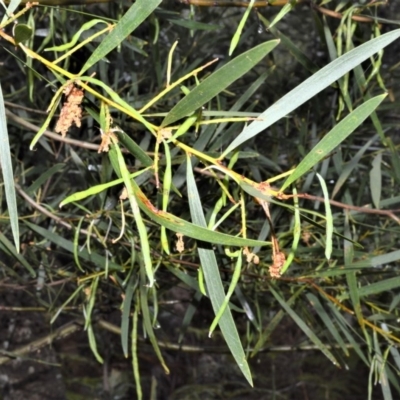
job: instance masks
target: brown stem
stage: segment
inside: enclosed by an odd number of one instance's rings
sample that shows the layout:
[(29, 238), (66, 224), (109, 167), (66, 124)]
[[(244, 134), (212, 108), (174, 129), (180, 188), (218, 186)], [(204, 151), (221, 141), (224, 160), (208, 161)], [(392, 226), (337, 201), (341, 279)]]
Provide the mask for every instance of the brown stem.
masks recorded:
[[(55, 140), (71, 145), (91, 150), (98, 150), (99, 145), (97, 144), (86, 142), (79, 140), (75, 140), (67, 137), (63, 137), (59, 134), (54, 133), (46, 129), (43, 134), (43, 135)], [(40, 129), (40, 127), (29, 122), (18, 116), (10, 111), (6, 107), (6, 116), (18, 124), (34, 132), (38, 132)]]
[[(345, 209), (350, 210), (356, 211), (362, 213), (366, 213), (387, 216), (391, 218), (395, 221), (400, 224), (400, 220), (394, 213), (400, 212), (400, 209), (390, 210), (384, 210), (369, 208), (366, 206), (362, 207), (350, 205), (333, 200), (329, 200), (329, 203), (334, 206)], [(315, 201), (323, 202), (326, 200), (322, 197), (316, 196), (305, 193), (294, 195), (298, 197), (298, 198), (302, 198)], [(294, 197), (291, 194), (290, 197)]]
[[(321, 13), (330, 17), (341, 19), (343, 18), (343, 14), (334, 11), (315, 5), (312, 7)], [(369, 23), (374, 22), (374, 19), (370, 18), (371, 17), (356, 15), (352, 15), (351, 18), (353, 21), (360, 22), (364, 22)]]
[[(192, 5), (202, 7), (249, 7), (249, 1), (227, 1), (223, 0), (219, 1), (215, 0), (179, 0), (182, 4)], [(287, 4), (291, 0), (264, 0), (262, 1), (255, 1), (253, 7), (254, 8), (264, 8), (270, 6), (283, 6)], [(343, 14), (310, 3), (313, 8), (319, 12), (330, 17), (339, 19), (343, 19)], [(356, 15), (352, 15), (351, 17), (352, 21), (369, 23), (374, 22), (374, 19), (367, 16)], [(298, 0), (296, 4), (308, 2), (308, 0)]]

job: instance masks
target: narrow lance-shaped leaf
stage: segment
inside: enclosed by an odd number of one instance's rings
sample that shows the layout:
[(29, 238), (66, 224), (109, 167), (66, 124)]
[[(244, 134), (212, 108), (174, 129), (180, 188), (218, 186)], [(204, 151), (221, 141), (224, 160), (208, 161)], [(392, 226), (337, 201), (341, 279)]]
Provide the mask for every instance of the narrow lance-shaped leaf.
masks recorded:
[(144, 222), (141, 215), (140, 210), (138, 206), (134, 191), (131, 184), (132, 181), (129, 172), (125, 163), (125, 160), (119, 147), (118, 143), (114, 143), (113, 148), (117, 157), (120, 172), (124, 182), (128, 197), (135, 220), (136, 224), (139, 234), (141, 246), (141, 252), (143, 257), (143, 261), (146, 271), (147, 276), (149, 281), (149, 287), (153, 286), (155, 278), (153, 269), (151, 256), (150, 247), (147, 230)]
[(381, 169), (382, 159), (382, 153), (378, 153), (375, 157), (372, 163), (372, 168), (370, 172), (370, 187), (372, 200), (375, 207), (378, 208), (380, 207), (381, 192), (382, 186), (382, 173)]
[(243, 15), (241, 20), (237, 27), (236, 31), (231, 41), (229, 52), (229, 56), (231, 56), (238, 44), (244, 28), (246, 22), (254, 4), (254, 0), (250, 0), (250, 1), (244, 14)]
[(18, 253), (19, 251), (20, 244), (19, 237), (18, 209), (17, 208), (16, 197), (10, 149), (6, 120), (4, 100), (0, 84), (0, 165), (3, 177), (5, 194), (10, 221), (11, 228), (14, 240), (15, 247)]
[(317, 173), (317, 176), (320, 182), (323, 193), (324, 199), (326, 224), (325, 247), (325, 255), (328, 261), (329, 259), (330, 261), (333, 245), (332, 246), (333, 227), (333, 218), (329, 200), (329, 196), (327, 187), (325, 181), (321, 175)]
[(129, 329), (129, 321), (131, 312), (133, 295), (136, 288), (135, 280), (135, 276), (136, 275), (132, 274), (127, 284), (126, 289), (125, 296), (123, 302), (121, 324), (121, 343), (123, 351), (125, 357), (128, 358), (128, 351)]
[(280, 40), (273, 40), (257, 46), (250, 50), (240, 55), (216, 71), (198, 85), (186, 96), (173, 107), (162, 123), (163, 127), (168, 125), (188, 115), (197, 110), (210, 100), (251, 69), (267, 55), (271, 51), (277, 46)]
[(293, 172), (286, 180), (281, 189), (282, 191), (307, 172), (339, 145), (344, 140), (374, 111), (385, 98), (388, 95), (384, 94), (373, 98), (364, 103), (351, 113), (339, 123), (327, 134), (321, 140), (307, 155), (300, 163)]
[(92, 54), (86, 62), (79, 74), (81, 75), (114, 49), (129, 35), (155, 10), (162, 0), (137, 0), (129, 9), (120, 20), (113, 30), (102, 42), (99, 46)]
[[(224, 304), (225, 294), (220, 275), (214, 250), (205, 248), (199, 244), (198, 250), (201, 264), (207, 286), (207, 290), (213, 307), (214, 312), (216, 315)], [(226, 308), (219, 320), (219, 326), (229, 348), (237, 364), (248, 381), (252, 385), (252, 379), (251, 374), (236, 327), (229, 308)], [(206, 223), (199, 195), (194, 177), (190, 158), (187, 159), (187, 176), (190, 212), (193, 222), (200, 226), (206, 227)]]
[(258, 118), (263, 120), (254, 121), (241, 132), (241, 133), (228, 147), (221, 156), (224, 157), (230, 152), (246, 141), (260, 133), (307, 101), (361, 63), (400, 37), (400, 29), (398, 29), (371, 40), (338, 58), (320, 70), (287, 94), (269, 108)]
[(337, 366), (339, 365), (336, 359), (332, 353), (331, 353), (327, 347), (316, 335), (309, 327), (306, 323), (288, 304), (279, 294), (279, 293), (275, 291), (270, 284), (270, 290), (273, 295), (282, 307), (299, 327), (307, 336), (319, 349), (333, 364)]

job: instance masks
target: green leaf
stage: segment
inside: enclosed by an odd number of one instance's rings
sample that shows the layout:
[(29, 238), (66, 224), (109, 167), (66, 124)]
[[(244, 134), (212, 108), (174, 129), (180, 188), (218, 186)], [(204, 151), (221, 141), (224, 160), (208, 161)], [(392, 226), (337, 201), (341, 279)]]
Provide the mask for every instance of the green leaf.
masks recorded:
[(95, 336), (92, 324), (90, 324), (87, 329), (88, 337), (89, 344), (93, 354), (98, 362), (101, 364), (103, 364), (104, 360), (103, 359), (99, 353), (97, 347), (96, 339)]
[(136, 195), (131, 185), (132, 179), (130, 175), (123, 156), (118, 144), (114, 144), (112, 153), (116, 155), (119, 167), (127, 192), (129, 200), (139, 234), (141, 246), (141, 253), (149, 282), (148, 283), (151, 288), (154, 283), (154, 274), (150, 250), (150, 246), (147, 229), (141, 215), (141, 213), (137, 203)]
[[(268, 325), (260, 335), (259, 339), (255, 345), (251, 354), (251, 357), (254, 357), (265, 345), (271, 335), (278, 325), (279, 325), (286, 315), (285, 310), (280, 309), (269, 322)], [(288, 305), (292, 305), (297, 298), (303, 291), (307, 286), (303, 286), (298, 289), (286, 302)]]
[(345, 317), (341, 314), (336, 305), (329, 301), (328, 300), (327, 305), (330, 309), (333, 316), (336, 320), (338, 324), (338, 326), (341, 330), (349, 343), (354, 350), (358, 355), (365, 365), (369, 365), (367, 358), (364, 354), (358, 342), (351, 334), (349, 328), (351, 329), (351, 323), (347, 321)]
[(236, 47), (239, 42), (243, 29), (254, 4), (255, 0), (251, 0), (248, 4), (247, 8), (240, 21), (235, 32), (231, 41), (229, 52), (229, 56), (231, 56)]
[[(215, 254), (213, 250), (204, 247), (199, 244), (198, 251), (203, 272), (207, 287), (207, 290), (212, 304), (214, 312), (217, 315), (224, 303), (225, 298), (225, 294), (221, 279)], [(229, 308), (225, 308), (223, 313), (220, 318), (219, 323), (220, 329), (233, 356), (237, 364), (250, 385), (253, 385), (251, 373), (245, 355), (236, 326)], [(187, 165), (187, 182), (189, 203), (191, 216), (194, 223), (203, 227), (207, 226), (202, 207), (193, 172), (190, 158), (188, 158)]]
[[(293, 261), (295, 257), (298, 246), (301, 236), (301, 221), (300, 216), (299, 201), (297, 196), (293, 196), (294, 210), (294, 218), (293, 235), (292, 246), (290, 252), (286, 258), (286, 260), (281, 270), (281, 274), (282, 276), (289, 267)], [(293, 188), (293, 195), (297, 194), (296, 188)]]
[(365, 145), (361, 147), (350, 161), (343, 166), (338, 179), (337, 179), (336, 183), (332, 192), (332, 198), (334, 198), (353, 171), (358, 168), (360, 160), (364, 155), (367, 150), (368, 150), (378, 137), (378, 135), (374, 135), (371, 139), (367, 141)]
[(104, 39), (98, 47), (92, 54), (86, 62), (78, 75), (81, 75), (104, 57), (114, 49), (128, 36), (155, 10), (162, 0), (137, 0), (129, 9), (120, 20), (109, 35)]
[(152, 205), (134, 181), (132, 181), (132, 186), (134, 187), (134, 191), (138, 194), (137, 198), (140, 208), (153, 220), (163, 226), (175, 232), (181, 233), (186, 236), (214, 244), (218, 244), (230, 246), (261, 246), (270, 245), (270, 242), (265, 242), (257, 240), (238, 237), (218, 232), (193, 224), (174, 215), (157, 209)]
[(206, 103), (251, 69), (278, 45), (279, 40), (273, 40), (268, 42), (261, 44), (246, 52), (240, 55), (216, 71), (198, 85), (186, 96), (174, 106), (163, 121), (161, 126), (164, 127), (188, 115), (202, 107)]
[(15, 26), (14, 31), (14, 38), (17, 44), (28, 40), (32, 37), (33, 31), (31, 27), (25, 24), (19, 24)]
[(374, 111), (385, 98), (388, 95), (384, 94), (375, 97), (369, 100), (364, 103), (351, 113), (339, 123), (327, 134), (320, 141), (306, 156), (295, 169), (291, 175), (287, 178), (281, 189), (282, 191), (312, 168), (332, 151), (346, 138)]
[(10, 218), (10, 223), (16, 250), (19, 252), (20, 243), (19, 234), (18, 214), (13, 172), (10, 149), (10, 146), (7, 128), (5, 111), (4, 100), (0, 84), (0, 168), (2, 172), (8, 213)]
[[(8, 12), (4, 13), (0, 26), (6, 21), (7, 21), (10, 15), (13, 15), (14, 12), (18, 7), (21, 2), (21, 0), (11, 0), (7, 9), (7, 11)], [(4, 4), (2, 1), (2, 5)]]
[(382, 161), (382, 154), (380, 151), (375, 157), (372, 163), (372, 168), (370, 172), (370, 185), (371, 195), (375, 208), (380, 209), (380, 204), (382, 185), (382, 173), (381, 169)]
[(63, 170), (66, 164), (62, 163), (58, 163), (60, 164), (55, 164), (48, 169), (45, 170), (25, 191), (29, 194), (33, 193), (37, 190), (54, 175)]
[(328, 330), (337, 343), (341, 348), (346, 355), (349, 356), (349, 353), (345, 343), (339, 333), (332, 321), (332, 316), (327, 313), (320, 301), (314, 294), (308, 293), (306, 296), (313, 308), (317, 313)]
[(207, 23), (203, 23), (195, 21), (187, 20), (175, 19), (171, 18), (169, 19), (168, 19), (171, 23), (191, 30), (195, 30), (212, 31), (217, 30), (222, 28), (218, 25), (215, 25)]
[(137, 340), (138, 338), (138, 315), (139, 311), (138, 307), (135, 307), (132, 318), (132, 330), (131, 337), (132, 359), (132, 365), (135, 383), (136, 387), (137, 399), (140, 400), (143, 398), (140, 378), (139, 363)]
[[(111, 187), (115, 186), (124, 182), (124, 178), (120, 178), (106, 183), (93, 186), (85, 190), (78, 192), (72, 194), (62, 201), (59, 205), (60, 208), (70, 203), (82, 200), (86, 198), (102, 192), (102, 191), (106, 190)], [(141, 170), (129, 175), (131, 179), (132, 178), (136, 177), (143, 173), (143, 172), (147, 170)]]
[(274, 18), (272, 22), (271, 23), (269, 28), (273, 28), (279, 21), (283, 19), (285, 15), (289, 13), (293, 8), (295, 4), (295, 2), (291, 3), (293, 2), (290, 1), (284, 5), (279, 12)]
[(339, 364), (336, 359), (326, 346), (322, 342), (316, 335), (309, 327), (306, 323), (289, 305), (274, 289), (270, 284), (270, 290), (273, 295), (282, 307), (299, 327), (307, 336), (319, 349), (334, 365), (338, 366)]
[(232, 295), (233, 294), (238, 283), (241, 275), (242, 265), (242, 254), (240, 249), (237, 253), (237, 260), (232, 277), (232, 279), (227, 292), (223, 303), (215, 317), (210, 327), (209, 331), (209, 335), (211, 336), (216, 327), (229, 304), (229, 301)]
[(255, 121), (245, 128), (228, 147), (224, 152), (221, 158), (238, 147), (240, 145), (251, 138), (264, 131), (270, 126), (291, 112), (344, 75), (358, 65), (400, 37), (400, 30), (398, 29), (371, 40), (338, 58), (320, 70), (268, 108), (260, 117), (263, 121)]
[(100, 80), (90, 77), (84, 76), (79, 78), (80, 80), (94, 84), (99, 86), (103, 88), (106, 93), (110, 96), (112, 100), (120, 106), (122, 111), (133, 118), (141, 123), (147, 128), (148, 128), (150, 132), (154, 132), (153, 126), (137, 111), (124, 100), (110, 87), (106, 84)]
[(0, 233), (0, 242), (4, 247), (8, 253), (12, 256), (20, 263), (25, 267), (30, 274), (32, 278), (36, 277), (36, 273), (28, 261), (19, 253), (15, 247), (7, 238), (1, 231)]
[(97, 24), (108, 24), (104, 21), (99, 19), (94, 19), (86, 23), (75, 33), (70, 42), (62, 44), (62, 45), (52, 47), (44, 49), (44, 51), (53, 51), (62, 52), (72, 48), (74, 46), (75, 46), (79, 39), (82, 33), (90, 29)]
[(90, 287), (90, 290), (88, 291), (89, 295), (88, 303), (86, 307), (85, 306), (84, 318), (85, 316), (85, 321), (84, 330), (87, 330), (88, 328), (92, 323), (92, 313), (95, 303), (98, 284), (99, 280), (99, 276), (97, 275), (92, 279)]
[[(346, 264), (345, 268), (341, 266), (334, 268), (329, 268), (329, 270), (320, 272), (318, 271), (316, 272), (316, 276), (321, 277), (338, 276), (347, 273), (350, 268), (356, 270), (364, 268), (375, 267), (380, 268), (384, 265), (400, 260), (400, 250), (395, 251), (391, 252), (364, 260), (354, 262), (350, 264)], [(367, 289), (370, 286), (366, 286)]]
[[(65, 249), (73, 254), (74, 250), (74, 246), (72, 242), (60, 236), (53, 232), (43, 228), (37, 225), (24, 220), (23, 222), (32, 230), (39, 234), (43, 238)], [(79, 253), (79, 257), (87, 261), (91, 262), (99, 268), (104, 268), (107, 262), (106, 258), (95, 252), (88, 253), (87, 249), (82, 249)], [(108, 261), (110, 269), (115, 270), (121, 270), (122, 266), (111, 261)]]
[(129, 322), (132, 305), (132, 300), (134, 292), (136, 288), (135, 280), (136, 278), (134, 274), (132, 274), (129, 280), (127, 285), (123, 302), (121, 322), (121, 343), (123, 351), (125, 357), (128, 358), (128, 351), (129, 329)]
[(159, 360), (166, 374), (169, 374), (169, 370), (165, 362), (163, 357), (156, 337), (154, 331), (151, 320), (150, 309), (148, 302), (148, 293), (149, 289), (147, 285), (146, 278), (146, 270), (143, 263), (141, 261), (140, 276), (140, 285), (139, 289), (140, 295), (140, 309), (143, 320), (144, 327), (146, 330), (148, 337)]
[(333, 218), (329, 200), (329, 195), (327, 187), (325, 181), (321, 175), (317, 173), (317, 176), (320, 182), (323, 194), (324, 200), (326, 224), (325, 245), (325, 255), (328, 261), (330, 260), (332, 252), (333, 244), (332, 246), (333, 226)]
[(118, 132), (115, 132), (117, 136), (119, 141), (125, 146), (127, 150), (139, 160), (145, 167), (149, 167), (153, 166), (153, 160), (137, 143), (124, 132), (120, 131), (116, 131)]
[(381, 293), (383, 292), (387, 292), (393, 289), (400, 287), (400, 276), (395, 277), (379, 281), (359, 288), (359, 292), (358, 292), (360, 297), (368, 296)]

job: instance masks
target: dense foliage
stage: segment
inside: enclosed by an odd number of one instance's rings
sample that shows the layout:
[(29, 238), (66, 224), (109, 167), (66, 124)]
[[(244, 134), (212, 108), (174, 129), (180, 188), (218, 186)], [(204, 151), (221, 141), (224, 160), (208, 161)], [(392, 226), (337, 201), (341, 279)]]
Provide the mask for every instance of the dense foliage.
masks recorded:
[[(164, 398), (293, 398), (397, 398), (400, 394), (397, 376), (400, 369), (398, 314), (400, 273), (398, 189), (400, 182), (398, 99), (398, 63), (400, 5), (348, 1), (270, 2), (270, 6), (243, 2), (185, 1), (138, 0), (131, 5), (121, 2), (63, 8), (29, 4), (13, 17), (14, 1), (1, 25), (0, 157), (3, 177), (0, 226), (0, 263), (4, 306), (3, 327), (22, 313), (42, 322), (38, 334), (52, 341), (85, 331), (91, 351), (84, 358), (115, 368), (115, 361), (131, 368), (130, 375), (113, 383), (106, 368), (102, 391), (111, 397)], [(0, 364), (43, 346), (33, 344), (29, 347), (13, 347)], [(185, 371), (185, 363), (196, 365)]]

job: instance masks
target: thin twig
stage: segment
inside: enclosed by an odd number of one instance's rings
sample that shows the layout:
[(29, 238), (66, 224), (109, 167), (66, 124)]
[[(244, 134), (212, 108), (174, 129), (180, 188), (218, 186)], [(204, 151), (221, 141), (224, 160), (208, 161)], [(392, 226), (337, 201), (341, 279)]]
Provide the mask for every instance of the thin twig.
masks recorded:
[[(91, 143), (73, 139), (67, 137), (63, 137), (59, 134), (57, 134), (48, 130), (45, 130), (43, 135), (57, 141), (63, 142), (67, 144), (91, 150), (95, 150), (98, 151), (100, 145)], [(38, 132), (40, 129), (40, 127), (29, 122), (18, 116), (10, 111), (6, 107), (6, 116), (11, 119), (18, 124), (34, 132)]]
[[(177, 351), (181, 351), (189, 353), (227, 353), (231, 351), (225, 346), (203, 346), (185, 345), (158, 340), (157, 342), (160, 347), (168, 350)], [(260, 349), (258, 352), (283, 352), (306, 351), (317, 351), (321, 349), (316, 345), (300, 345), (298, 346), (282, 345), (280, 346), (272, 346)], [(106, 330), (121, 336), (121, 328), (109, 322), (99, 318), (97, 325)], [(329, 349), (343, 348), (339, 345), (332, 345), (326, 344), (325, 346)], [(354, 346), (350, 344), (346, 344), (345, 347), (350, 349)], [(144, 342), (148, 341), (140, 336), (139, 341)], [(254, 350), (250, 348), (247, 351), (251, 352)], [(362, 346), (366, 344), (360, 343), (359, 346)]]
[[(178, 0), (184, 4), (202, 7), (248, 7), (250, 2), (244, 1), (230, 1), (204, 0)], [(312, 8), (321, 13), (327, 16), (338, 19), (343, 19), (343, 14), (328, 9), (323, 7), (318, 6), (312, 3), (308, 0), (298, 0), (296, 4), (305, 3), (310, 4)], [(271, 6), (283, 6), (289, 3), (291, 0), (263, 0), (259, 1), (255, 1), (252, 8), (263, 8)], [(351, 15), (352, 21), (368, 23), (375, 22), (373, 18), (367, 16), (357, 15)]]
[[(57, 329), (53, 332), (45, 336), (20, 347), (16, 349), (11, 352), (0, 350), (0, 354), (4, 354), (6, 355), (0, 358), (0, 365), (1, 365), (11, 360), (11, 359), (20, 357), (38, 350), (52, 343), (56, 340), (69, 336), (74, 333), (78, 331), (82, 330), (82, 325), (71, 322)], [(40, 360), (36, 360), (34, 361), (43, 362)]]
[[(332, 205), (341, 208), (354, 211), (361, 213), (366, 213), (370, 214), (383, 215), (391, 218), (395, 221), (400, 224), (400, 220), (394, 213), (400, 212), (400, 209), (388, 210), (383, 210), (371, 208), (367, 208), (370, 206), (362, 206), (364, 207), (350, 205), (333, 200), (330, 199), (329, 202)], [(326, 200), (322, 197), (316, 196), (305, 193), (295, 195), (300, 198), (316, 201), (323, 202)]]

